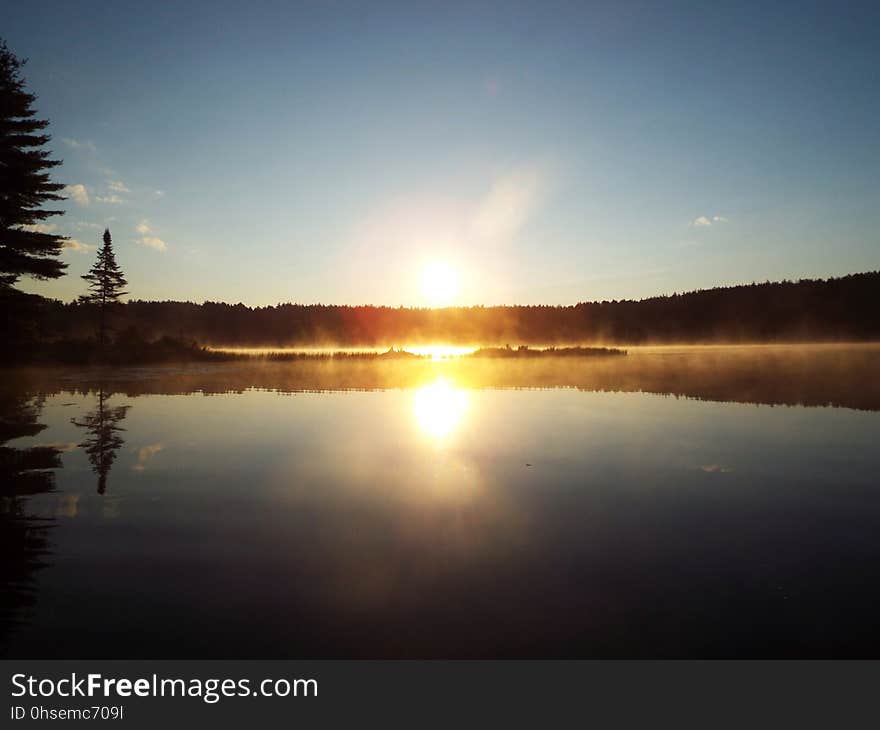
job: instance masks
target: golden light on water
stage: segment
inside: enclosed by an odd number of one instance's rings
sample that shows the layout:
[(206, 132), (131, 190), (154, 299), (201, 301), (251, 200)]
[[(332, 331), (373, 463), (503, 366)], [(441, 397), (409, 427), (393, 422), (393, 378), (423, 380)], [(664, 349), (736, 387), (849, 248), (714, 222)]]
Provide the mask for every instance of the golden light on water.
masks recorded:
[(414, 394), (414, 415), (421, 430), (430, 437), (441, 440), (447, 437), (459, 426), (468, 408), (468, 396), (465, 390), (454, 386), (445, 379), (441, 378), (432, 383), (421, 387)]
[(433, 262), (425, 266), (422, 272), (421, 285), (422, 293), (427, 303), (431, 306), (446, 306), (454, 303), (459, 290), (459, 278), (455, 270), (447, 264), (442, 262)]

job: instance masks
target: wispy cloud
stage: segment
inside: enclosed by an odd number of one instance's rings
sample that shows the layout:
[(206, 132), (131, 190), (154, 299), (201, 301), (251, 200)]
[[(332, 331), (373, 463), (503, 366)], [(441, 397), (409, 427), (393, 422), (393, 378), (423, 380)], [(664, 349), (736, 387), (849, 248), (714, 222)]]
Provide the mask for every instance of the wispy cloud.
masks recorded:
[(120, 204), (124, 202), (124, 201), (120, 196), (115, 193), (111, 193), (104, 196), (96, 196), (95, 198), (96, 202), (100, 203), (109, 204)]
[(94, 246), (82, 242), (74, 238), (68, 238), (63, 243), (63, 247), (77, 253), (85, 253), (94, 248)]
[(139, 244), (161, 252), (167, 251), (167, 245), (165, 241), (154, 235), (154, 232), (148, 221), (144, 219), (139, 222), (136, 226), (136, 230), (141, 236), (138, 242)]
[(34, 224), (29, 224), (21, 226), (21, 229), (26, 231), (42, 233), (53, 233), (57, 231), (57, 224), (51, 223), (38, 223)]
[(101, 230), (105, 227), (103, 225), (96, 223), (82, 221), (78, 221), (73, 224), (76, 229), (80, 230), (84, 230), (88, 229), (93, 230)]
[(470, 227), (473, 238), (486, 242), (502, 242), (513, 238), (524, 226), (534, 214), (547, 187), (545, 174), (536, 167), (513, 172), (496, 179), (488, 193), (475, 210)]
[(44, 448), (51, 448), (66, 453), (75, 450), (79, 445), (75, 442), (61, 442), (58, 441), (42, 444), (37, 445)]
[(92, 153), (96, 153), (96, 146), (91, 140), (79, 140), (72, 138), (62, 137), (61, 140), (65, 145), (72, 149), (86, 151)]
[[(31, 231), (40, 233), (53, 234), (58, 232), (58, 228), (57, 224), (51, 223), (37, 223), (20, 226), (24, 230)], [(83, 253), (93, 248), (93, 246), (84, 243), (75, 238), (66, 238), (62, 244), (63, 248), (76, 252)]]
[(84, 206), (89, 205), (90, 201), (89, 195), (85, 185), (81, 184), (72, 185), (66, 186), (63, 191), (69, 199), (72, 199), (76, 204)]
[[(131, 191), (125, 183), (121, 180), (113, 178), (108, 178), (105, 184), (105, 193), (95, 196), (94, 200), (98, 203), (117, 205), (127, 202), (121, 195), (131, 193)], [(113, 175), (112, 171), (108, 170), (104, 174)]]
[(129, 193), (132, 191), (120, 180), (110, 180), (107, 184), (108, 190), (114, 193)]
[(153, 191), (153, 196), (155, 199), (159, 199), (164, 198), (166, 194), (164, 190), (158, 189), (157, 189)]
[(140, 243), (145, 246), (149, 247), (161, 252), (165, 252), (167, 249), (167, 245), (165, 241), (155, 236), (146, 236), (141, 239)]
[(729, 219), (720, 215), (716, 215), (712, 216), (700, 216), (693, 220), (691, 224), (692, 227), (710, 227), (714, 225), (728, 223)]

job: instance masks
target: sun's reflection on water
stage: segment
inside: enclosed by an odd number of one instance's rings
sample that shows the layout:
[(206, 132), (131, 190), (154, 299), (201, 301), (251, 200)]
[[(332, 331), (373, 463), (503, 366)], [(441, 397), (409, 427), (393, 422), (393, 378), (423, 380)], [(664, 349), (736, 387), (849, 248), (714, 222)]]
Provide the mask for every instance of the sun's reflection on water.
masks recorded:
[(439, 378), (433, 382), (420, 388), (415, 392), (413, 404), (415, 418), (421, 430), (427, 435), (439, 441), (445, 439), (459, 426), (468, 408), (468, 396), (466, 390), (456, 387), (444, 378)]

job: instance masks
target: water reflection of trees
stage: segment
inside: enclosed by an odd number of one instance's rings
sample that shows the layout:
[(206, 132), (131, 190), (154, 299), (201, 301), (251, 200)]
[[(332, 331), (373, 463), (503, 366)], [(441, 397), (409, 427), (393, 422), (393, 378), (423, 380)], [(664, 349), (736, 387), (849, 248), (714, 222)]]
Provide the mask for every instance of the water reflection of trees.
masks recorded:
[(15, 438), (34, 437), (47, 427), (37, 422), (43, 403), (42, 399), (16, 394), (2, 393), (0, 397), (0, 549), (2, 556), (0, 563), (0, 654), (6, 654), (6, 645), (11, 632), (21, 621), (24, 613), (36, 600), (35, 573), (49, 562), (50, 551), (48, 532), (54, 524), (53, 520), (35, 517), (27, 512), (27, 497), (51, 491), (55, 488), (55, 476), (53, 470), (61, 466), (60, 450), (49, 446), (35, 446), (24, 448), (11, 447), (6, 444)]
[[(517, 360), (485, 360), (469, 358), (439, 363), (428, 361), (315, 361), (200, 364), (124, 371), (114, 374), (113, 390), (131, 396), (146, 394), (239, 393), (251, 388), (288, 392), (419, 388), (445, 376), (462, 388), (574, 388), (587, 391), (642, 392), (718, 401), (779, 405), (834, 406), (880, 411), (880, 345), (842, 346), (692, 348), (654, 352), (633, 351), (627, 357), (591, 358), (541, 358)], [(42, 392), (71, 391), (70, 380), (62, 384), (42, 374), (37, 385)], [(85, 371), (77, 382), (76, 392), (98, 390), (102, 382)]]
[(96, 407), (81, 420), (71, 419), (73, 424), (86, 430), (88, 437), (79, 445), (87, 455), (93, 471), (98, 477), (97, 493), (103, 495), (106, 490), (108, 475), (117, 455), (118, 450), (124, 445), (124, 439), (119, 435), (124, 429), (119, 424), (126, 416), (130, 406), (126, 405), (110, 407), (107, 402), (113, 393), (105, 393), (104, 388), (100, 387), (97, 394), (98, 401)]

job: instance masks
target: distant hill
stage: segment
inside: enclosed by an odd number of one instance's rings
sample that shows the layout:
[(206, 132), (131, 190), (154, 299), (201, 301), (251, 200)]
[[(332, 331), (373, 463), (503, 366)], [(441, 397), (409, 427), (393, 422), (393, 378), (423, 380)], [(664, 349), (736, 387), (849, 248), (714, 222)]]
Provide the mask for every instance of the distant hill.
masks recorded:
[[(121, 306), (113, 321), (117, 332), (132, 327), (146, 338), (165, 336), (192, 338), (203, 344), (222, 346), (385, 346), (437, 342), (493, 346), (592, 343), (626, 344), (736, 342), (851, 341), (880, 340), (880, 270), (824, 280), (802, 280), (723, 287), (639, 300), (587, 302), (569, 306), (484, 306), (435, 309), (289, 304), (251, 308), (242, 304), (134, 301)], [(93, 334), (96, 313), (86, 304), (47, 303), (46, 334), (52, 337), (81, 337)]]

